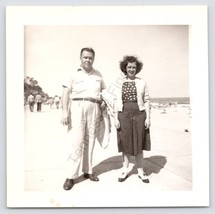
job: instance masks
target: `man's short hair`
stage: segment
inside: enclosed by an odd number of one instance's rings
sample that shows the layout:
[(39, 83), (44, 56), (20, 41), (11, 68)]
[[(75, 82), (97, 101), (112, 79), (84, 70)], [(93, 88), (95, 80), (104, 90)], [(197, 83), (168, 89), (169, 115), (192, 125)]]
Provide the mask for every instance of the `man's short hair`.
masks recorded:
[(82, 47), (80, 54), (81, 57), (83, 55), (81, 54), (85, 51), (90, 52), (94, 55), (92, 56), (95, 57), (95, 50), (94, 52), (93, 48), (87, 47), (83, 48)]

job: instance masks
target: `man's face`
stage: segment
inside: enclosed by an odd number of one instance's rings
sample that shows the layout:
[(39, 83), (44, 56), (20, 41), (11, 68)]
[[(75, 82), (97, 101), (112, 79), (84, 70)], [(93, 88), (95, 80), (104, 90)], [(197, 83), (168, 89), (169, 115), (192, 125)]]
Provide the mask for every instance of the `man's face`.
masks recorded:
[(88, 72), (90, 72), (92, 70), (92, 66), (94, 61), (94, 58), (93, 53), (87, 51), (83, 51), (81, 57), (80, 56), (81, 61), (81, 65), (84, 69), (85, 70)]

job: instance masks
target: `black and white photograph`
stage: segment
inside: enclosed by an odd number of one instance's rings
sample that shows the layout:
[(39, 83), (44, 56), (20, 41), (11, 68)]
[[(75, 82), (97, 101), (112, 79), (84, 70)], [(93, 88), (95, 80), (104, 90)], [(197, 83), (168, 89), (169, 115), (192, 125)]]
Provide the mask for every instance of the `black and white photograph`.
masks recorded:
[[(7, 207), (14, 207), (174, 207), (209, 206), (208, 102), (207, 61), (207, 6), (196, 6), (116, 7), (7, 7), (7, 157)], [(12, 134), (14, 129), (19, 130), (17, 135)], [(12, 85), (16, 85), (16, 90), (10, 90)]]

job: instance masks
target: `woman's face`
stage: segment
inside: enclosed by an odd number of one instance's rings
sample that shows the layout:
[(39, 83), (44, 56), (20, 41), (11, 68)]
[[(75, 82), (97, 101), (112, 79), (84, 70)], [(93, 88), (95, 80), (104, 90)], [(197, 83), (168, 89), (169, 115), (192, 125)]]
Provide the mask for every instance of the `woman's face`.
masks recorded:
[(132, 62), (134, 63), (128, 63), (126, 67), (127, 77), (130, 79), (134, 79), (136, 74), (136, 68), (137, 70), (136, 62)]

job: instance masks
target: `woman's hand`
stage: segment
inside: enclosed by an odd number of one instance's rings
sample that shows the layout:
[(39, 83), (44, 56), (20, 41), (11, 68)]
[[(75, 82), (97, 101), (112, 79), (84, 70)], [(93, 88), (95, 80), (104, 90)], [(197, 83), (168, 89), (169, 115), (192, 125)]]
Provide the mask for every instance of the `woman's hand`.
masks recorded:
[(145, 129), (148, 129), (150, 126), (151, 125), (150, 120), (149, 118), (146, 118), (145, 123)]
[(118, 129), (120, 128), (120, 123), (118, 119), (116, 118), (114, 118), (114, 124), (117, 130)]

